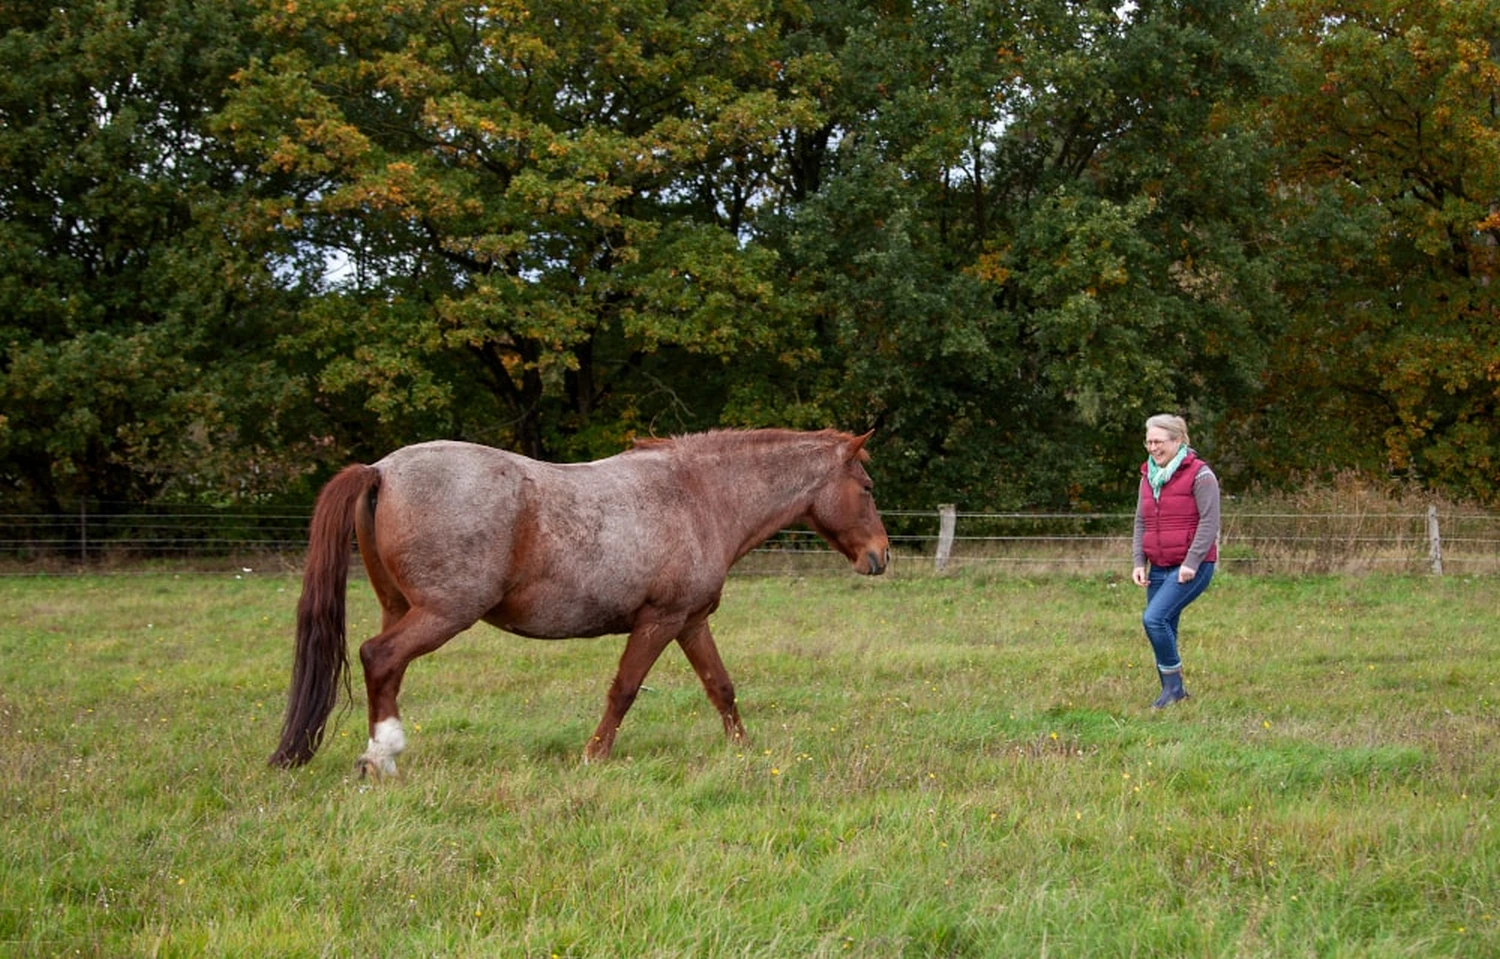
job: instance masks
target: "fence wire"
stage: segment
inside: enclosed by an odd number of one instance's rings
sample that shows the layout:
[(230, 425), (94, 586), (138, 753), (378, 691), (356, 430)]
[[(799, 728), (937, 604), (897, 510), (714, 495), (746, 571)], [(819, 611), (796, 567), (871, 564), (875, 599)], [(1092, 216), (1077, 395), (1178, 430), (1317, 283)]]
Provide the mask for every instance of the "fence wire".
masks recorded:
[[(0, 572), (12, 574), (81, 570), (126, 572), (156, 566), (209, 570), (249, 568), (295, 570), (305, 549), (311, 509), (135, 509), (98, 507), (69, 514), (0, 512)], [(1220, 545), (1220, 568), (1270, 573), (1401, 571), (1470, 574), (1500, 574), (1500, 515), (1476, 511), (1304, 513), (1225, 510)], [(941, 510), (883, 510), (898, 571), (975, 569), (1078, 572), (1129, 571), (1133, 526), (1132, 513), (978, 512), (952, 510), (952, 535), (943, 542)], [(802, 528), (779, 532), (740, 562), (736, 572), (810, 574), (842, 572), (847, 564), (814, 533)]]

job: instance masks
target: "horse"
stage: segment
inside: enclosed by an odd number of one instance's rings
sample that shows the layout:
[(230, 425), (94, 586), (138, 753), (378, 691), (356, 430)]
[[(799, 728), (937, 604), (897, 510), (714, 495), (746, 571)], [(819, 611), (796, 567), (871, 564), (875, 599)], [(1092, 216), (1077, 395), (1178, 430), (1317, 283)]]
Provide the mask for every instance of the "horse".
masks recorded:
[(765, 429), (716, 431), (640, 441), (620, 454), (588, 463), (554, 464), (467, 442), (435, 441), (400, 448), (372, 465), (347, 465), (319, 492), (312, 517), (297, 619), (292, 676), (279, 744), (268, 762), (290, 768), (309, 762), (319, 747), (341, 684), (351, 697), (345, 611), (351, 532), (381, 610), (380, 631), (359, 647), (368, 704), (368, 742), (355, 770), (372, 778), (393, 775), (406, 742), (397, 702), (406, 667), (480, 621), (522, 637), (552, 639), (628, 634), (599, 724), (584, 748), (584, 763), (608, 758), (619, 728), (653, 663), (674, 638), (692, 665), (732, 741), (747, 741), (734, 690), (708, 626), (732, 565), (783, 527), (809, 525), (864, 575), (880, 575), (890, 563), (889, 539), (874, 503), (865, 445), (871, 434)]

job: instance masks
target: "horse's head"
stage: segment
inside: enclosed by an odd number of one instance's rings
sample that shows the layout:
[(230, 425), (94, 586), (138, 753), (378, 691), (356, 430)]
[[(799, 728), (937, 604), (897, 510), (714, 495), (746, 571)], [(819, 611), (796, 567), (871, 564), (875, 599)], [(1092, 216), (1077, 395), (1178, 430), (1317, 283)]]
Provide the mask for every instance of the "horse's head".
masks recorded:
[(838, 468), (816, 495), (808, 519), (810, 525), (853, 563), (856, 572), (866, 575), (878, 575), (889, 565), (889, 539), (874, 502), (872, 482), (864, 466), (869, 459), (864, 447), (872, 432), (849, 438), (844, 444)]

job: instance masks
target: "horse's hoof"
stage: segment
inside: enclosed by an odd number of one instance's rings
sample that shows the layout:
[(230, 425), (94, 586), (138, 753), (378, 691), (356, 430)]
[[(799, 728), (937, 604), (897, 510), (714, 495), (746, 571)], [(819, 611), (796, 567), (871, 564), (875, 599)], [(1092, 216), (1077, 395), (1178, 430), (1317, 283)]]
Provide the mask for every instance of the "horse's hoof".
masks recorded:
[(354, 770), (361, 780), (368, 779), (373, 782), (380, 782), (390, 775), (395, 773), (394, 764), (387, 770), (381, 763), (367, 756), (362, 756), (354, 763)]

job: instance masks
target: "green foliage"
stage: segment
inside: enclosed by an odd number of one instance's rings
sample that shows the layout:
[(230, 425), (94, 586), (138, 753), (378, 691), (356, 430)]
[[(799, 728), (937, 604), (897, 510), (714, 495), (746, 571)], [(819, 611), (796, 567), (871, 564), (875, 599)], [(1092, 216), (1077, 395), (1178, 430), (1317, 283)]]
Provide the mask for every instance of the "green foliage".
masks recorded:
[(1276, 133), (1287, 149), (1279, 214), (1288, 222), (1281, 286), (1295, 320), (1272, 372), (1271, 389), (1248, 429), (1265, 453), (1274, 445), (1288, 447), (1276, 461), (1310, 471), (1352, 466), (1410, 476), (1458, 494), (1493, 503), (1500, 495), (1500, 337), (1494, 281), (1500, 226), (1493, 207), (1500, 192), (1500, 130), (1495, 109), (1500, 70), (1493, 53), (1494, 6), (1486, 1), (1420, 5), (1380, 2), (1341, 4), (1334, 19), (1325, 4), (1288, 2), (1277, 6), (1290, 84), (1274, 105)]
[[(400, 780), (371, 785), (350, 775), (366, 733), (357, 700), (311, 765), (293, 773), (267, 768), (287, 683), (296, 578), (243, 576), (0, 579), (0, 804), (6, 818), (0, 867), (0, 937), (14, 953), (140, 955), (750, 956), (1237, 955), (1481, 956), (1500, 950), (1494, 796), (1498, 787), (1494, 582), (1453, 577), (1220, 578), (1183, 620), (1190, 702), (1161, 714), (1148, 709), (1157, 685), (1139, 626), (1140, 591), (1107, 577), (733, 578), (715, 621), (754, 745), (727, 746), (693, 671), (674, 649), (658, 662), (609, 763), (579, 762), (618, 655), (618, 639), (539, 644), (482, 628), (461, 636), (408, 671), (402, 709), (411, 743)], [(368, 587), (355, 582), (350, 610), (355, 638), (379, 628)]]
[[(775, 255), (745, 242), (776, 159), (778, 136), (815, 120), (815, 104), (787, 86), (774, 6), (756, 3), (686, 5), (672, 10), (641, 2), (482, 5), (447, 1), (393, 6), (324, 0), (270, 8), (262, 23), (280, 51), (246, 69), (220, 127), (263, 167), (291, 178), (280, 204), (299, 241), (348, 259), (354, 274), (328, 292), (368, 316), (353, 336), (346, 321), (314, 324), (304, 345), (329, 356), (320, 384), (328, 393), (358, 392), (383, 424), (410, 417), (397, 432), (418, 435), (425, 416), (446, 413), (432, 424), (541, 455), (567, 446), (566, 436), (606, 422), (616, 434), (646, 427), (677, 409), (657, 398), (679, 354), (727, 360), (782, 353), (791, 315), (775, 284)], [(686, 410), (687, 426), (713, 424), (718, 403)], [(466, 380), (489, 394), (488, 409), (475, 413)], [(727, 373), (696, 361), (698, 372)]]
[(1114, 507), (1130, 499), (1145, 416), (1177, 410), (1230, 488), (1343, 469), (1414, 478), (1448, 494), (1491, 503), (1500, 495), (1494, 302), (1497, 72), (1488, 2), (1327, 4), (1324, 0), (896, 3), (661, 0), (245, 0), (209, 6), (185, 0), (96, 0), (63, 8), (13, 3), (0, 17), (0, 497), (54, 508), (82, 497), (123, 501), (300, 498), (339, 463), (431, 437), (461, 437), (564, 461), (615, 453), (633, 437), (739, 424), (871, 429), (883, 501), (906, 507), (956, 501), (971, 509)]
[(844, 373), (838, 405), (861, 411), (883, 431), (875, 443), (902, 504), (956, 501), (990, 507), (1083, 506), (1118, 499), (1130, 488), (1140, 421), (1163, 408), (1192, 412), (1211, 455), (1216, 418), (1254, 391), (1277, 313), (1256, 241), (1264, 227), (1265, 199), (1252, 188), (1212, 189), (1223, 181), (1243, 185), (1265, 175), (1267, 156), (1257, 129), (1238, 121), (1235, 107), (1259, 95), (1270, 60), (1248, 5), (1143, 5), (1123, 15), (1113, 5), (1037, 7), (1025, 18), (1003, 3), (919, 7), (852, 26), (837, 59), (850, 94), (828, 109), (842, 134), (818, 193), (798, 206), (784, 233), (798, 284), (811, 289), (824, 361)]
[(94, 2), (37, 10), (34, 5), (11, 5), (0, 16), (0, 312), (0, 482), (7, 493), (54, 508), (79, 496), (119, 500), (251, 496), (295, 489), (311, 437), (298, 433), (301, 384), (276, 365), (265, 347), (267, 332), (284, 319), (285, 301), (263, 257), (267, 249), (246, 243), (229, 217), (242, 170), (229, 163), (208, 136), (203, 120), (221, 101), (223, 88), (253, 43), (245, 10), (237, 4), (212, 6), (169, 1), (145, 4)]
[[(1252, 192), (1205, 202), (1202, 184), (1255, 171), (1254, 140), (1226, 118), (1225, 106), (1256, 94), (1260, 35), (1246, 9), (1144, 6), (1122, 20), (1112, 9), (1052, 8), (1031, 22), (1003, 4), (923, 7), (596, 4), (498, 8), (439, 2), (378, 11), (331, 2), (272, 8), (263, 22), (281, 52), (245, 71), (221, 128), (268, 170), (291, 177), (282, 203), (302, 242), (342, 251), (354, 275), (324, 295), (348, 310), (313, 310), (299, 347), (326, 357), (319, 385), (328, 394), (358, 396), (388, 436), (451, 432), (556, 457), (606, 452), (631, 432), (728, 424), (877, 427), (889, 494), (999, 506), (1094, 503), (1128, 485), (1133, 444), (1108, 447), (1157, 407), (1192, 408), (1209, 420), (1256, 381), (1265, 331), (1250, 319), (1266, 288), (1244, 244), (1260, 210)], [(1166, 134), (1183, 146), (1149, 164), (1141, 156)]]

